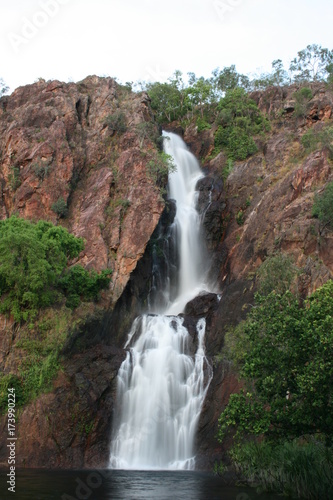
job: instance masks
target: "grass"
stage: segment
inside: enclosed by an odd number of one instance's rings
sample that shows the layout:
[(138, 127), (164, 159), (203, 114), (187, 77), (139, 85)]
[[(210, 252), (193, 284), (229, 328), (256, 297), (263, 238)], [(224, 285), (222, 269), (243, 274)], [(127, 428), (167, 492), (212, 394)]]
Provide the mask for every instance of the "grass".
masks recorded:
[(258, 443), (249, 443), (235, 447), (231, 453), (233, 461), (238, 471), (251, 483), (266, 491), (275, 491), (290, 497), (295, 498), (328, 500), (333, 498), (333, 449), (326, 447), (320, 442), (287, 442), (275, 445), (264, 442)]
[(67, 338), (71, 323), (72, 313), (65, 307), (55, 310), (51, 309), (46, 313), (33, 331), (28, 328), (23, 329), (19, 340), (15, 346), (15, 350), (19, 349), (21, 351), (18, 355), (19, 360), (17, 369), (17, 373), (0, 374), (0, 413), (4, 413), (7, 408), (7, 391), (9, 387), (14, 387), (16, 395), (16, 406), (19, 408), (30, 402), (43, 393), (47, 392), (52, 389), (52, 384), (62, 365), (60, 355), (61, 350), (64, 345)]

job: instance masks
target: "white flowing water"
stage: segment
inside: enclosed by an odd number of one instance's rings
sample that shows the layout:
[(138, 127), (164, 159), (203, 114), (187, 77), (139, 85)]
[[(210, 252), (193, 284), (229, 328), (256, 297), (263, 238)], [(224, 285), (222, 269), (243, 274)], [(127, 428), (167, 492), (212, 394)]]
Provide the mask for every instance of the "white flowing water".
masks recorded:
[(193, 469), (195, 464), (193, 445), (196, 430), (203, 402), (212, 376), (212, 370), (206, 359), (204, 349), (205, 319), (200, 319), (197, 324), (197, 338), (193, 340), (183, 324), (183, 318), (176, 315), (182, 312), (187, 302), (207, 288), (204, 277), (203, 250), (200, 238), (200, 217), (195, 207), (197, 196), (195, 189), (197, 182), (203, 175), (196, 159), (188, 150), (184, 142), (176, 134), (164, 133), (164, 149), (173, 159), (177, 169), (169, 175), (169, 198), (175, 199), (177, 208), (172, 230), (175, 235), (178, 252), (178, 279), (176, 296), (172, 298), (168, 295), (164, 309), (160, 314), (149, 314), (138, 317), (134, 322), (125, 347), (129, 349), (118, 373), (117, 401), (119, 410), (111, 444), (110, 467), (121, 469)]

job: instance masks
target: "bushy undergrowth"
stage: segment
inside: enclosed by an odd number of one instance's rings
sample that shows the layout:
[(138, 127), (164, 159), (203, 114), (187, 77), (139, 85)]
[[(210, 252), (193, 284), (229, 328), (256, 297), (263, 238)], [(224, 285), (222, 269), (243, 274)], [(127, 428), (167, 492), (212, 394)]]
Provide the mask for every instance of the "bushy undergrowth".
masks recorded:
[(13, 352), (17, 354), (17, 360), (16, 373), (0, 374), (0, 413), (5, 413), (7, 406), (7, 393), (8, 388), (15, 388), (16, 406), (18, 409), (31, 401), (40, 394), (49, 391), (52, 387), (52, 383), (62, 366), (61, 355), (61, 351), (66, 341), (70, 328), (74, 325), (71, 311), (63, 306), (61, 309), (49, 309), (43, 319), (38, 322), (33, 331), (25, 326), (19, 330), (20, 339), (13, 348)]
[(264, 441), (260, 443), (248, 443), (234, 448), (231, 454), (234, 463), (243, 476), (250, 482), (258, 485), (266, 491), (276, 491), (293, 498), (315, 499), (326, 500), (333, 498), (333, 448), (328, 448), (319, 442), (314, 443), (286, 442), (274, 445)]
[(32, 322), (37, 316), (40, 309), (54, 304), (62, 300), (66, 295), (69, 307), (75, 307), (79, 304), (80, 299), (93, 300), (97, 298), (99, 290), (106, 287), (110, 280), (110, 270), (106, 270), (99, 274), (93, 271), (89, 272), (80, 266), (75, 266), (68, 269), (69, 260), (79, 256), (84, 247), (84, 242), (82, 238), (77, 238), (69, 233), (66, 229), (60, 226), (55, 226), (49, 222), (41, 221), (34, 223), (13, 216), (0, 222), (0, 313), (10, 313), (16, 322), (28, 321)]

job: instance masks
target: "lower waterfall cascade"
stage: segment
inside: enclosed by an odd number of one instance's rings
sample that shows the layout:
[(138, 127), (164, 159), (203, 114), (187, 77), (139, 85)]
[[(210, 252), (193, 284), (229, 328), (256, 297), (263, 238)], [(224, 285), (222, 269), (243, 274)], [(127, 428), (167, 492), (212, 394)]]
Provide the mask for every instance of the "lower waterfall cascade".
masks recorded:
[(196, 209), (197, 194), (195, 185), (203, 175), (198, 162), (181, 138), (174, 133), (164, 132), (164, 150), (172, 159), (176, 169), (169, 174), (168, 185), (168, 198), (176, 201), (176, 216), (169, 230), (177, 252), (177, 265), (176, 282), (172, 288), (170, 282), (171, 278), (167, 277), (162, 294), (165, 300), (147, 313), (136, 318), (129, 333), (125, 347), (127, 351), (126, 358), (119, 369), (117, 381), (117, 413), (114, 424), (109, 464), (111, 468), (120, 469), (152, 470), (157, 469), (175, 470), (180, 469), (191, 470), (195, 467), (194, 439), (202, 407), (212, 376), (212, 369), (205, 356), (204, 341), (206, 323), (204, 318), (199, 319), (196, 326), (197, 338), (193, 340), (184, 324), (184, 318), (177, 315), (182, 313), (187, 303), (201, 292), (209, 288), (205, 280), (206, 274), (204, 247), (202, 242), (200, 217)]

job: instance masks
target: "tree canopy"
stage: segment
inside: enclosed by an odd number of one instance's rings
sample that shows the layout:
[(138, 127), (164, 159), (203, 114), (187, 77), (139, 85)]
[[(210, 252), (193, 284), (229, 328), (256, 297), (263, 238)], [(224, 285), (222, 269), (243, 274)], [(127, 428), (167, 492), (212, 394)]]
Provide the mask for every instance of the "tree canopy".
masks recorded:
[(239, 393), (231, 395), (228, 406), (221, 415), (219, 422), (219, 439), (223, 438), (228, 429), (235, 428), (238, 434), (249, 433), (256, 435), (263, 434), (275, 438), (292, 438), (314, 434), (322, 434), (329, 444), (332, 440), (333, 432), (333, 281), (329, 281), (310, 296), (301, 306), (299, 300), (288, 291), (282, 294), (271, 292), (268, 296), (256, 296), (256, 305), (251, 311), (247, 319), (238, 329), (233, 348), (238, 354), (241, 377), (246, 381), (246, 389)]
[[(75, 266), (67, 270), (68, 261), (78, 256), (85, 246), (82, 238), (77, 238), (69, 233), (63, 226), (54, 226), (51, 222), (41, 221), (35, 223), (13, 216), (0, 222), (0, 313), (11, 313), (16, 321), (32, 319), (36, 316), (39, 309), (51, 305), (60, 298), (63, 293), (67, 294), (68, 286), (68, 280), (73, 279), (74, 269), (82, 266)], [(102, 279), (96, 274), (95, 279), (103, 288), (109, 280)], [(82, 268), (81, 273), (81, 279), (94, 276)], [(90, 298), (93, 293), (89, 292)]]

